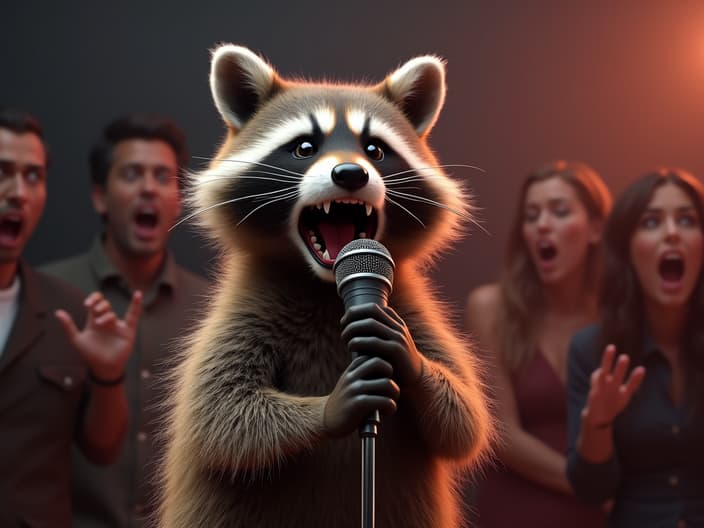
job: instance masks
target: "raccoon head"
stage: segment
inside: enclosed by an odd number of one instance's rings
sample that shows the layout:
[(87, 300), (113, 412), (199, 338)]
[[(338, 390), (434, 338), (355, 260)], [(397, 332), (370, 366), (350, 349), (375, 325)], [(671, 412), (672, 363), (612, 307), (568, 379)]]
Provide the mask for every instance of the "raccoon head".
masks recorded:
[(278, 259), (303, 258), (317, 276), (333, 282), (332, 265), (341, 247), (357, 237), (373, 238), (385, 244), (398, 264), (410, 259), (420, 264), (433, 259), (456, 233), (460, 218), (468, 212), (461, 188), (442, 171), (425, 141), (441, 110), (445, 95), (445, 72), (443, 62), (434, 56), (421, 56), (408, 61), (377, 85), (322, 83), (283, 79), (269, 64), (246, 48), (226, 44), (213, 51), (210, 80), (214, 102), (228, 128), (227, 137), (209, 168), (195, 176), (195, 191), (192, 204), (202, 225), (226, 249), (242, 250), (260, 257)]

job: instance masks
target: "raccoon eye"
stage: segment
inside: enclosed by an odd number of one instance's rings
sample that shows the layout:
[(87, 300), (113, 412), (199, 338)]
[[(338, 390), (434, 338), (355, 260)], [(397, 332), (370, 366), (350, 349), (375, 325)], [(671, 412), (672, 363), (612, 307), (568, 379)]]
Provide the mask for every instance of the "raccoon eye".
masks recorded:
[(294, 157), (301, 159), (309, 158), (315, 154), (317, 150), (315, 146), (311, 141), (307, 139), (303, 139), (298, 141), (295, 145), (293, 152)]
[(384, 159), (384, 151), (380, 145), (374, 142), (370, 142), (370, 143), (366, 145), (365, 150), (366, 155), (371, 159), (375, 161), (380, 161)]

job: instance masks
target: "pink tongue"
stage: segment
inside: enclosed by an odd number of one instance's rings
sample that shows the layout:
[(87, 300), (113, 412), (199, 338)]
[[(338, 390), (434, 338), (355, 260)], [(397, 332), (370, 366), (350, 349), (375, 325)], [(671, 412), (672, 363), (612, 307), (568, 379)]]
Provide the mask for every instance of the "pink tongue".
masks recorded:
[(324, 240), (326, 248), (330, 256), (331, 260), (334, 260), (344, 245), (353, 240), (355, 236), (353, 224), (335, 224), (324, 222), (319, 224), (318, 228)]

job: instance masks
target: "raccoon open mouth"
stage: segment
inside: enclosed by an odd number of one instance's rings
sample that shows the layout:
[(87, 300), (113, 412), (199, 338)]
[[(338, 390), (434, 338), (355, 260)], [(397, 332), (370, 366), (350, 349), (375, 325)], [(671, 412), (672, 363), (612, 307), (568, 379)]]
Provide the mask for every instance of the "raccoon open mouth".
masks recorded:
[(375, 238), (378, 222), (378, 214), (372, 206), (362, 201), (353, 199), (342, 199), (334, 201), (328, 201), (307, 207), (302, 211), (299, 221), (299, 232), (310, 252), (319, 263), (326, 267), (331, 268), (340, 250), (349, 242), (358, 238)]

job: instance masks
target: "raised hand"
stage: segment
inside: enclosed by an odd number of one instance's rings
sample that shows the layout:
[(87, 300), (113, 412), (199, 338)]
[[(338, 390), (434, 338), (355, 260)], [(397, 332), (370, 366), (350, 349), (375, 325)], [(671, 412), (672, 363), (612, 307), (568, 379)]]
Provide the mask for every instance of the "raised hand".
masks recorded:
[(621, 413), (630, 401), (634, 393), (640, 385), (645, 375), (645, 368), (641, 366), (635, 367), (625, 382), (624, 380), (630, 361), (627, 355), (621, 354), (613, 365), (617, 350), (614, 345), (608, 345), (603, 354), (601, 366), (592, 373), (590, 383), (590, 389), (585, 407), (582, 413), (583, 420), (585, 424), (597, 429), (610, 426), (617, 415)]
[(423, 358), (416, 348), (414, 341), (405, 323), (397, 313), (390, 307), (382, 307), (374, 303), (370, 303), (349, 308), (341, 320), (343, 327), (341, 338), (348, 344), (348, 348), (353, 355), (364, 355), (372, 357), (378, 356), (390, 363), (393, 368), (393, 379), (399, 383), (402, 390), (406, 387), (412, 387), (419, 382), (423, 372)]
[(400, 393), (398, 386), (391, 378), (393, 370), (390, 364), (382, 359), (377, 357), (360, 356), (354, 359), (340, 377), (336, 386), (333, 391), (328, 397), (324, 410), (323, 419), (325, 432), (331, 436), (345, 436), (359, 427), (367, 416), (376, 410), (385, 415), (392, 415), (397, 409), (396, 402)]
[(100, 292), (93, 292), (83, 301), (88, 311), (86, 324), (81, 331), (77, 328), (70, 314), (63, 310), (57, 310), (55, 314), (61, 323), (71, 344), (79, 353), (90, 369), (95, 378), (103, 380), (111, 380), (118, 379), (123, 373), (134, 343), (138, 323), (142, 308), (142, 292), (135, 291), (123, 320), (119, 320), (109, 303)]

